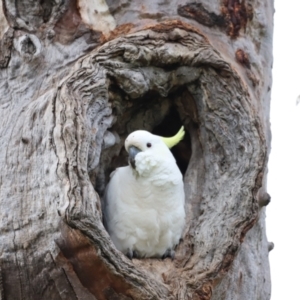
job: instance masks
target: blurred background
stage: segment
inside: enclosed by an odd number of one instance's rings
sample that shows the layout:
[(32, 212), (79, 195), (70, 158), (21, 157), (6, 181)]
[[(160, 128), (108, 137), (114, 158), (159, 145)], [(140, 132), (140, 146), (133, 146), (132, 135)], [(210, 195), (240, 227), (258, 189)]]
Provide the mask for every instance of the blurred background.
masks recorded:
[(267, 235), (269, 241), (274, 242), (275, 246), (270, 253), (271, 276), (272, 282), (272, 293), (271, 300), (300, 299), (299, 293), (300, 269), (300, 152), (300, 103), (296, 106), (297, 98), (300, 94), (300, 0), (289, 0), (283, 1), (275, 0), (274, 31), (274, 45), (273, 52), (274, 58), (271, 109), (272, 148), (269, 162), (268, 185), (268, 191), (272, 198), (267, 210)]

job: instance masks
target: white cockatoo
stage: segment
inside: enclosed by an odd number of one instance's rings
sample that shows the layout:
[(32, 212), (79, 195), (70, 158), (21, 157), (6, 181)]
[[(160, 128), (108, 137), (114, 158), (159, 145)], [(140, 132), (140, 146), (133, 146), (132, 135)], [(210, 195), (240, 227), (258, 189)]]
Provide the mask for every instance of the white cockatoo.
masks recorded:
[(116, 248), (125, 254), (130, 258), (135, 257), (169, 257), (174, 258), (174, 248), (178, 243), (181, 237), (185, 223), (185, 210), (184, 206), (185, 200), (182, 175), (172, 154), (169, 149), (178, 143), (183, 137), (185, 133), (182, 127), (174, 137), (166, 138), (155, 135), (143, 130), (139, 130), (130, 134), (125, 141), (125, 148), (129, 155), (129, 166), (117, 168), (112, 174), (105, 193), (105, 201), (104, 218), (106, 227)]

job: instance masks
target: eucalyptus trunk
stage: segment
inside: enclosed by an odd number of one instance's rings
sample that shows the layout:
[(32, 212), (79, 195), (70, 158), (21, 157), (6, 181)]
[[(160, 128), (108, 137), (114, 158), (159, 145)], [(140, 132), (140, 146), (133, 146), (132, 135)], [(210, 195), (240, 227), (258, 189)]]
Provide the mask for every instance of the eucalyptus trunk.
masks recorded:
[[(273, 2), (261, 0), (162, 1), (158, 0), (98, 0), (39, 0), (3, 0), (0, 12), (0, 140), (0, 299), (186, 299), (241, 300), (270, 299), (270, 281), (268, 255), (270, 249), (265, 232), (265, 205), (271, 200), (266, 190), (267, 163), (270, 146), (269, 112), (272, 58)], [(128, 134), (137, 129), (144, 129), (164, 136), (175, 134), (182, 124), (188, 135), (173, 151), (184, 177), (186, 200), (186, 225), (183, 238), (176, 250), (175, 259), (129, 259), (115, 248), (102, 223), (101, 201), (111, 171), (127, 162), (123, 143)]]

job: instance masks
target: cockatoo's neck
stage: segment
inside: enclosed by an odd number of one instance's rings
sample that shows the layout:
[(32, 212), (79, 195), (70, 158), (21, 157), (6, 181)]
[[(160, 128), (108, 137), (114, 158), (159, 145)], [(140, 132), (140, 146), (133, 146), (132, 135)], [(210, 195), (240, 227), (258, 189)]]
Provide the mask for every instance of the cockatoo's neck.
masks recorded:
[(152, 176), (156, 174), (162, 174), (168, 172), (168, 169), (176, 163), (175, 159), (171, 153), (164, 153), (161, 155), (150, 155), (146, 152), (142, 152), (135, 156), (135, 171), (133, 168), (133, 170), (135, 174), (141, 177), (147, 177)]

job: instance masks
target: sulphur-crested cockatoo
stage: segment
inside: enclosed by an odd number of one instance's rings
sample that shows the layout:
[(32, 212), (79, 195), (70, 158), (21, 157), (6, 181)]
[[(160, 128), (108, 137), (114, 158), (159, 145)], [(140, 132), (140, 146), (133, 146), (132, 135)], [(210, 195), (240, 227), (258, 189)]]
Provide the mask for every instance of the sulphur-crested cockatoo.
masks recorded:
[(184, 136), (183, 126), (174, 137), (164, 138), (143, 130), (139, 130), (130, 134), (125, 141), (125, 148), (129, 155), (129, 166), (117, 168), (112, 174), (105, 193), (105, 201), (104, 218), (107, 229), (115, 246), (130, 258), (135, 257), (174, 257), (174, 248), (178, 243), (181, 237), (185, 223), (184, 190), (182, 175), (172, 154), (169, 149), (178, 143)]

